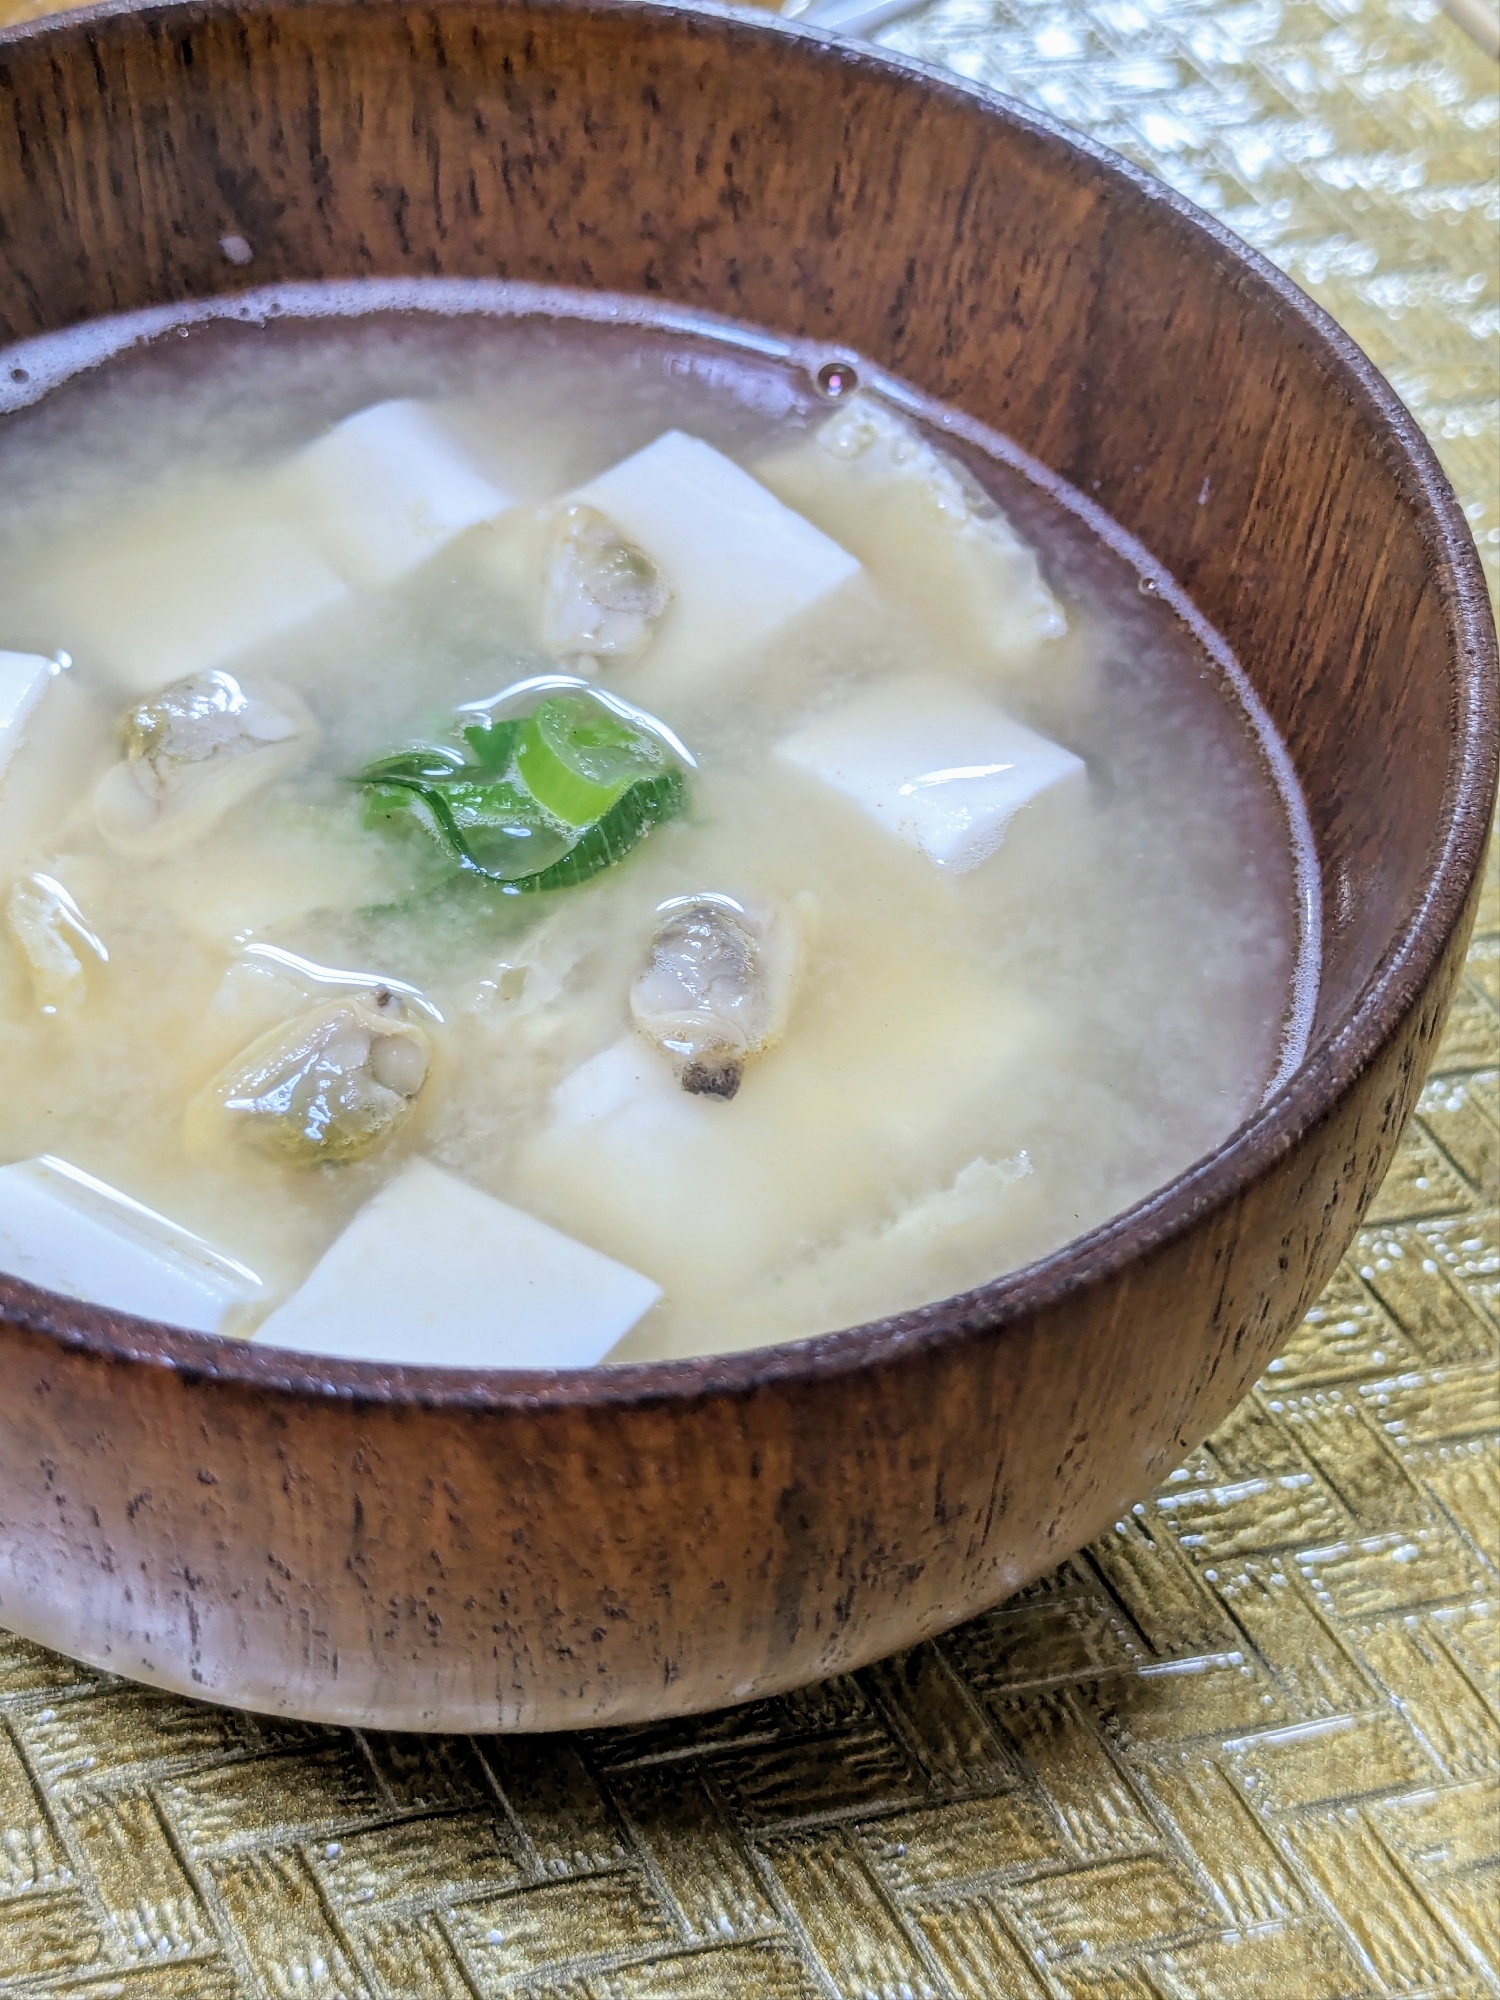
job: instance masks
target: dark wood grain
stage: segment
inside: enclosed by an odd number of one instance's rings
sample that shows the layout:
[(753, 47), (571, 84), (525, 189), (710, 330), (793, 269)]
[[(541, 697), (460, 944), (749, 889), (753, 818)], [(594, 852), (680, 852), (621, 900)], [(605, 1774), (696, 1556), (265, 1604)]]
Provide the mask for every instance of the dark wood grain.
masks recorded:
[[(18, 338), (102, 313), (278, 280), (408, 273), (503, 276), (660, 296), (851, 346), (1004, 431), (1098, 500), (1176, 574), (1231, 641), (1287, 738), (1314, 816), (1330, 923), (1314, 1047), (1289, 1088), (1218, 1152), (1140, 1208), (1044, 1263), (941, 1306), (777, 1351), (554, 1377), (323, 1367), (91, 1311), (0, 1279), (0, 1622), (126, 1674), (272, 1711), (398, 1726), (551, 1728), (696, 1710), (844, 1670), (955, 1622), (1041, 1573), (1148, 1491), (1241, 1397), (1319, 1292), (1385, 1170), (1443, 1018), (1470, 922), (1497, 760), (1493, 633), (1467, 530), (1414, 424), (1360, 356), (1293, 287), (1157, 183), (993, 96), (784, 26), (637, 7), (329, 4), (109, 9), (0, 36), (0, 336)], [(226, 233), (253, 246), (245, 271), (222, 256)]]

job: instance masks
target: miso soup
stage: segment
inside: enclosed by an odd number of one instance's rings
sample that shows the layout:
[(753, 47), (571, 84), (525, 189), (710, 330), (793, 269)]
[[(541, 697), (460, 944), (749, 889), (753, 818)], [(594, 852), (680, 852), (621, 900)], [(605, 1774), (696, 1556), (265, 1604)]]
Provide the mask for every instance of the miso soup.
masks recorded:
[(10, 351), (0, 377), (0, 927), (0, 1268), (108, 1308), (313, 1353), (474, 1366), (561, 1367), (755, 1347), (893, 1315), (987, 1282), (1099, 1225), (1221, 1143), (1298, 1061), (1317, 984), (1314, 858), (1289, 761), (1226, 648), (1138, 546), (1004, 442), (847, 356), (613, 301), (421, 282), (338, 291), (301, 288), (98, 326)]

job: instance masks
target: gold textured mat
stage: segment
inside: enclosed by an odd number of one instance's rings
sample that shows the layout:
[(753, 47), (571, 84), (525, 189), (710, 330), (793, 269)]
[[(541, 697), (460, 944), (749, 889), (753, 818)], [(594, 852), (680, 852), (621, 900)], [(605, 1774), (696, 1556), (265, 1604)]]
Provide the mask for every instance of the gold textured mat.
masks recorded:
[[(1390, 1179), (1333, 1287), (1254, 1395), (1150, 1503), (1021, 1599), (918, 1652), (818, 1690), (693, 1722), (571, 1739), (402, 1739), (258, 1722), (114, 1683), (0, 1635), (0, 1992), (146, 2000), (1131, 2000), (1471, 2000), (1500, 1993), (1500, 1213), (1500, 879), (1493, 867), (1479, 934), (1439, 1063)], [(1155, 168), (1266, 251), (1332, 310), (1385, 369), (1438, 444), (1492, 569), (1500, 574), (1500, 291), (1496, 267), (1497, 69), (1427, 0), (942, 0), (883, 38), (1034, 102)], [(0, 20), (41, 10), (0, 0)]]

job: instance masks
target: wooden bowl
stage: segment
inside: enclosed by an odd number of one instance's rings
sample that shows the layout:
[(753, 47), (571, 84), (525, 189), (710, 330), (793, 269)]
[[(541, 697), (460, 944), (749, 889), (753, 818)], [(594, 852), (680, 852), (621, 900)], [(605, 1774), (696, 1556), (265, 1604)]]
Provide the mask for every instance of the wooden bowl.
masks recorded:
[[(1365, 360), (1283, 277), (1160, 184), (1034, 114), (933, 72), (767, 20), (636, 5), (187, 3), (79, 15), (0, 36), (0, 328), (14, 339), (97, 315), (274, 281), (379, 274), (495, 275), (661, 297), (852, 348), (1000, 429), (1099, 502), (1179, 578), (1236, 650), (1291, 747), (1319, 842), (1328, 937), (1311, 1054), (1274, 1101), (1174, 1184), (1056, 1255), (967, 1295), (887, 1321), (757, 1353), (565, 1374), (464, 1373), (316, 1362), (153, 1326), (0, 1280), (0, 1623), (120, 1674), (270, 1712), (402, 1728), (538, 1729), (635, 1720), (736, 1702), (856, 1667), (989, 1607), (1090, 1539), (1155, 1486), (1248, 1389), (1321, 1290), (1386, 1169), (1442, 1024), (1471, 922), (1497, 760), (1493, 635), (1476, 559), (1457, 505), (1412, 420)], [(226, 260), (222, 237), (252, 246), (248, 269)]]

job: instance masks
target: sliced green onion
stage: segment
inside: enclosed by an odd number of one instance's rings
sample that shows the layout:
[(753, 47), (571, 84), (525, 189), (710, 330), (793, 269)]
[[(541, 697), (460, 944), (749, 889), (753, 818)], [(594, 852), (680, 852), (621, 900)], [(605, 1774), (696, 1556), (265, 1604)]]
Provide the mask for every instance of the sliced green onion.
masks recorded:
[(521, 720), (492, 720), (464, 728), (463, 737), (478, 765), (487, 772), (502, 776), (509, 767), (522, 726)]
[(444, 845), (448, 843), (443, 825), (426, 797), (428, 787), (419, 781), (388, 779), (368, 784), (363, 822), (370, 829), (383, 825), (399, 826), (405, 823), (414, 825)]
[(515, 751), (516, 771), (536, 800), (570, 826), (592, 827), (632, 785), (659, 776), (665, 761), (659, 746), (650, 738), (586, 697), (557, 697), (543, 702), (521, 728)]
[(531, 717), (470, 726), (463, 731), (473, 761), (447, 746), (418, 745), (375, 761), (353, 781), (367, 789), (366, 825), (413, 823), (441, 847), (460, 870), (495, 884), (507, 895), (553, 890), (581, 883), (624, 857), (649, 829), (685, 809), (685, 782), (656, 738), (588, 696), (544, 700)]
[(573, 886), (619, 861), (655, 826), (680, 815), (685, 807), (685, 788), (681, 772), (669, 769), (654, 779), (642, 781), (628, 788), (605, 815), (576, 842), (566, 855), (536, 876), (517, 881), (511, 886), (523, 892), (539, 892)]
[(448, 809), (465, 864), (495, 880), (509, 882), (538, 873), (567, 854), (575, 836), (539, 807), (538, 802), (519, 785), (502, 780), (490, 783), (456, 782), (443, 787), (439, 798)]
[(359, 779), (363, 783), (377, 783), (384, 779), (443, 781), (466, 767), (463, 753), (447, 745), (416, 745), (391, 754), (366, 766)]

